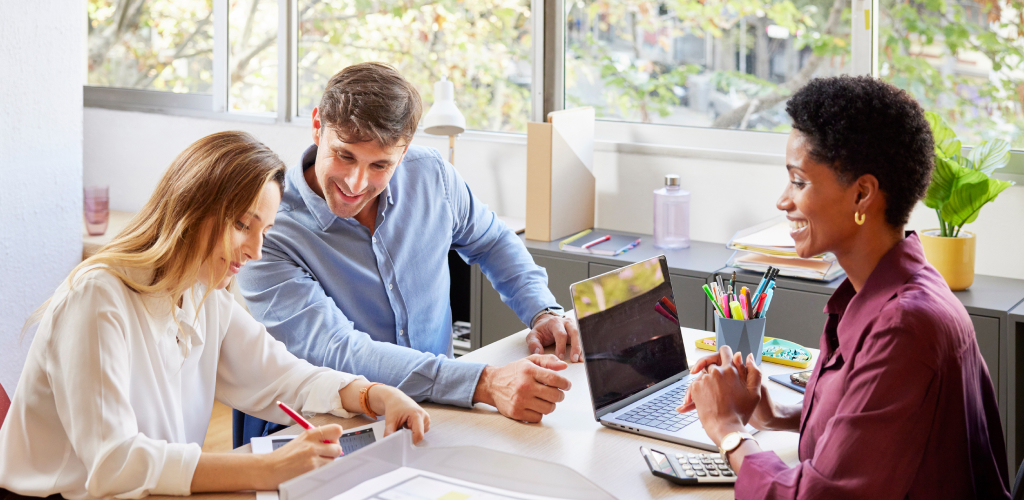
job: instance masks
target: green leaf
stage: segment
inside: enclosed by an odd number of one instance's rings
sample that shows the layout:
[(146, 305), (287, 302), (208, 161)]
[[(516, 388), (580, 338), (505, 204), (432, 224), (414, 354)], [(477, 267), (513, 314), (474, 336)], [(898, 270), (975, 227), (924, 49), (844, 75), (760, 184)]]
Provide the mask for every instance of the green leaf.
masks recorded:
[(941, 116), (933, 112), (926, 112), (926, 118), (932, 130), (935, 144), (936, 154), (947, 158), (951, 158), (960, 154), (962, 146), (955, 133), (949, 126)]
[(977, 171), (972, 170), (970, 174), (961, 179), (961, 183), (952, 193), (948, 202), (944, 204), (940, 212), (941, 217), (954, 226), (961, 226), (975, 221), (981, 208), (986, 204), (992, 201), (1004, 190), (1014, 183), (996, 179), (992, 179)]
[(979, 171), (987, 175), (991, 175), (994, 170), (1005, 167), (1008, 163), (1010, 159), (1010, 145), (1007, 141), (1000, 139), (996, 139), (986, 142), (976, 147), (970, 152), (969, 156), (974, 165), (974, 169)]
[(956, 161), (941, 157), (937, 157), (935, 167), (932, 173), (932, 179), (928, 187), (923, 203), (929, 208), (940, 210), (945, 203), (950, 199), (951, 194), (958, 184), (959, 179), (969, 172), (973, 171), (960, 166)]

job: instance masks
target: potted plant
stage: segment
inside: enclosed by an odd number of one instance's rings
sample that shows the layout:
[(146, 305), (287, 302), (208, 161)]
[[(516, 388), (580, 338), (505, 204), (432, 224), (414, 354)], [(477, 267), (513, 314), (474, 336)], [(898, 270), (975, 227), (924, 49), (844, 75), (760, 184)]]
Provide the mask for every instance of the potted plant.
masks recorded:
[(938, 216), (940, 228), (923, 231), (920, 236), (926, 257), (945, 279), (952, 290), (957, 291), (966, 289), (973, 283), (975, 258), (976, 239), (975, 234), (961, 230), (963, 226), (976, 220), (982, 207), (1014, 183), (991, 178), (992, 171), (1006, 166), (1010, 158), (1010, 146), (1007, 141), (999, 139), (984, 142), (973, 148), (966, 157), (961, 154), (962, 144), (948, 124), (937, 113), (927, 112), (926, 116), (932, 130), (935, 144), (935, 167), (923, 203), (928, 207), (935, 210)]

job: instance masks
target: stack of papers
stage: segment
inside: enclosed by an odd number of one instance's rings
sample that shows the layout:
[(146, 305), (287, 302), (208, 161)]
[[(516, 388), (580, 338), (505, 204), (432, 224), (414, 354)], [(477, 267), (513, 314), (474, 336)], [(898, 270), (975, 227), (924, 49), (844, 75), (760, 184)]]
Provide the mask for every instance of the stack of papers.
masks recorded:
[(738, 232), (726, 246), (737, 251), (727, 264), (742, 269), (762, 273), (770, 266), (780, 268), (780, 275), (815, 280), (830, 281), (844, 274), (843, 270), (836, 261), (834, 255), (827, 253), (810, 258), (800, 258), (795, 251), (795, 243), (790, 235), (789, 225), (785, 218), (778, 218)]

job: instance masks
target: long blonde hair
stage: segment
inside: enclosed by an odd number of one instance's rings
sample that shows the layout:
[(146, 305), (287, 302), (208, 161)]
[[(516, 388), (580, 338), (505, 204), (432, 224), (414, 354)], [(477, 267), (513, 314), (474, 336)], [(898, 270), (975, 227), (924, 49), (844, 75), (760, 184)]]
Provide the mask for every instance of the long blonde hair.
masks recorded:
[[(273, 181), (283, 190), (285, 165), (276, 154), (247, 132), (229, 131), (212, 134), (194, 142), (176, 157), (162, 177), (150, 199), (113, 240), (76, 267), (67, 278), (68, 287), (73, 287), (76, 275), (85, 268), (101, 264), (128, 287), (139, 293), (168, 299), (170, 306), (197, 282), (201, 263), (218, 248), (217, 242), (228, 245), (232, 225), (255, 206), (266, 184)], [(150, 283), (139, 282), (124, 272), (125, 268), (152, 271)], [(49, 303), (49, 299), (26, 322), (25, 329), (39, 320)], [(225, 278), (223, 274), (219, 277), (211, 277), (210, 284)]]

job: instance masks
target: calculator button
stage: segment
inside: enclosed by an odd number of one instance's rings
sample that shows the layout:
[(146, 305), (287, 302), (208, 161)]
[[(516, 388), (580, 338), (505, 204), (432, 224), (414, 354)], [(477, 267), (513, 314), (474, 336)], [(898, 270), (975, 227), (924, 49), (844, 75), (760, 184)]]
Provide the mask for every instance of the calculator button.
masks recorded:
[(696, 473), (692, 470), (686, 470), (685, 473), (688, 477), (695, 477)]
[(680, 467), (685, 470), (691, 470), (692, 468), (691, 464), (685, 463)]
[(689, 458), (688, 461), (693, 464), (700, 464), (700, 460), (696, 458)]
[(715, 470), (709, 470), (708, 473), (710, 476), (717, 477), (719, 476), (719, 472)]
[(721, 475), (725, 477), (731, 477), (733, 476), (733, 472), (730, 470), (723, 470), (722, 472), (721, 470)]
[(714, 458), (714, 462), (718, 464), (724, 464), (725, 462), (724, 460), (720, 458), (716, 458), (715, 460)]
[(714, 453), (709, 455), (709, 457), (713, 459), (720, 459), (722, 458), (720, 454), (718, 453)]
[(676, 458), (682, 461), (686, 458), (684, 454), (678, 453), (677, 455), (676, 453)]
[(701, 470), (696, 470), (695, 473), (698, 477), (703, 477), (707, 476), (707, 473), (705, 471)]
[(697, 455), (692, 453), (687, 454), (688, 458), (693, 458), (697, 457)]

